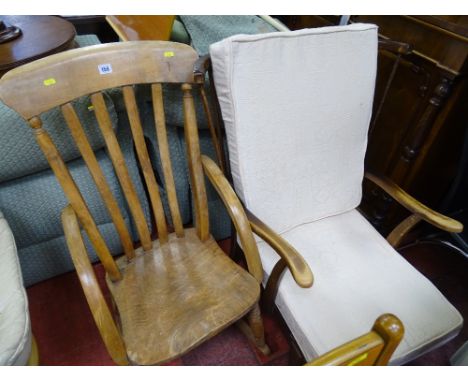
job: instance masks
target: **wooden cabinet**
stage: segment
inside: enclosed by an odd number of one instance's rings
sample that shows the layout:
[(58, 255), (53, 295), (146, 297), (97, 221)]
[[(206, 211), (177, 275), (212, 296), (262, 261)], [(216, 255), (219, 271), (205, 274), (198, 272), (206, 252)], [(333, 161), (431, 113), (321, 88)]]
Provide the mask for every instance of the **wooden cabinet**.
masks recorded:
[[(374, 103), (374, 112), (370, 127), (366, 166), (368, 170), (386, 175), (421, 201), (436, 209), (442, 201), (456, 174), (464, 136), (468, 123), (468, 16), (351, 16), (351, 22), (373, 23), (379, 26), (379, 38), (408, 43), (411, 49), (408, 54), (400, 55), (381, 49), (379, 53), (378, 70)], [(361, 208), (375, 226), (385, 233), (406, 214), (393, 201), (366, 183)], [(281, 19), (292, 29), (339, 24), (340, 16), (285, 16)]]

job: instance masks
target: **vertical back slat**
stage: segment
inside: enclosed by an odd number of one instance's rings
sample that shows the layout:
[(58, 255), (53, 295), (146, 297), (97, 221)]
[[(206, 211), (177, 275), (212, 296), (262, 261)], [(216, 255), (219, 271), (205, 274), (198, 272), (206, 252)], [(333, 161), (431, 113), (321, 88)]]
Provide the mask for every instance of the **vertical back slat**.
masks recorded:
[(199, 240), (205, 240), (209, 238), (209, 221), (207, 199), (205, 186), (203, 169), (202, 168), (197, 124), (194, 103), (191, 91), (192, 87), (188, 84), (182, 84), (183, 93), (184, 125), (184, 130), (187, 149), (187, 153), (189, 165), (189, 171), (193, 192), (195, 208), (195, 226)]
[(202, 100), (203, 106), (207, 121), (208, 126), (212, 140), (215, 150), (218, 163), (223, 173), (225, 173), (225, 164), (223, 151), (222, 147), (222, 143), (220, 141), (220, 137), (218, 137), (216, 130), (214, 126), (212, 115), (209, 105), (208, 101), (203, 85), (200, 85), (200, 92)]
[(142, 246), (145, 251), (152, 248), (152, 243), (150, 233), (147, 225), (142, 207), (126, 166), (124, 158), (115, 134), (112, 128), (112, 124), (106, 106), (102, 93), (94, 93), (91, 97), (97, 119), (117, 175), (136, 225)]
[(158, 236), (161, 243), (165, 243), (168, 239), (168, 235), (166, 222), (158, 185), (157, 184), (154, 172), (150, 160), (144, 137), (134, 91), (132, 86), (125, 86), (123, 89), (124, 100), (129, 118), (131, 129), (137, 153), (146, 183), (157, 226)]
[(48, 161), (67, 198), (73, 209), (76, 213), (92, 244), (106, 271), (112, 280), (116, 281), (121, 279), (121, 274), (105, 242), (102, 237), (90, 212), (82, 196), (60, 154), (47, 132), (42, 129), (42, 123), (39, 118), (34, 117), (28, 121), (35, 133), (36, 139), (40, 147)]
[(105, 204), (115, 226), (122, 243), (126, 255), (129, 259), (134, 257), (134, 250), (132, 240), (116, 200), (111, 191), (85, 133), (81, 123), (72, 104), (68, 103), (61, 107), (62, 112), (71, 132), (73, 138), (92, 176)]
[(175, 231), (178, 237), (184, 237), (184, 231), (179, 208), (174, 180), (170, 155), (167, 137), (167, 131), (166, 127), (163, 97), (161, 84), (152, 84), (152, 95), (154, 115), (157, 136), (160, 155), (163, 169), (164, 181), (166, 188), (170, 210)]

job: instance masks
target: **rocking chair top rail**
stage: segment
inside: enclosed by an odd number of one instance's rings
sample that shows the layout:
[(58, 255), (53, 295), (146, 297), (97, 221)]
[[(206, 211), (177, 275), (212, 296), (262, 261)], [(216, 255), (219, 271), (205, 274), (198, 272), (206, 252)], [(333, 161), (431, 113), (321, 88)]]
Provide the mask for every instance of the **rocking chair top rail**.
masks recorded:
[(47, 57), (17, 68), (7, 73), (2, 79), (2, 85), (0, 89), (0, 97), (5, 104), (13, 109), (26, 119), (34, 117), (58, 105), (62, 105), (82, 96), (110, 88), (136, 84), (165, 83), (194, 83), (193, 69), (198, 56), (194, 49), (187, 45), (173, 42), (157, 41), (137, 41), (133, 42), (103, 44), (71, 50)]

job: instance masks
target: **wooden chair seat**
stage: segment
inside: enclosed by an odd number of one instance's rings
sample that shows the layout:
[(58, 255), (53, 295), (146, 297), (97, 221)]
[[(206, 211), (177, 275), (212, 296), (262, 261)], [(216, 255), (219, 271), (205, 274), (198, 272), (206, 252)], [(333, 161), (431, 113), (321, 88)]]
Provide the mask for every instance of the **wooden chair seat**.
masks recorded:
[(160, 364), (179, 356), (217, 333), (246, 314), (259, 299), (260, 289), (258, 281), (227, 257), (212, 237), (202, 243), (193, 228), (185, 230), (185, 237), (177, 238), (175, 234), (170, 234), (168, 242), (162, 245), (156, 240), (153, 244), (153, 249), (145, 253), (141, 248), (137, 250), (135, 258), (129, 262), (125, 256), (116, 261), (122, 274), (122, 280), (113, 283), (108, 277), (107, 282), (120, 316), (121, 328), (128, 356), (131, 363), (142, 365)]

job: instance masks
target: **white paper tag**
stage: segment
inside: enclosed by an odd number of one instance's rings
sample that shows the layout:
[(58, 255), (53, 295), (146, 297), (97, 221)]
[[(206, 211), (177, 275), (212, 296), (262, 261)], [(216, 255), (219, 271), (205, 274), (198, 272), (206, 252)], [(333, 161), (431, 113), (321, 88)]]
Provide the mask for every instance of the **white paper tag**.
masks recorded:
[(100, 74), (102, 75), (112, 73), (112, 68), (111, 64), (101, 64), (97, 66)]

